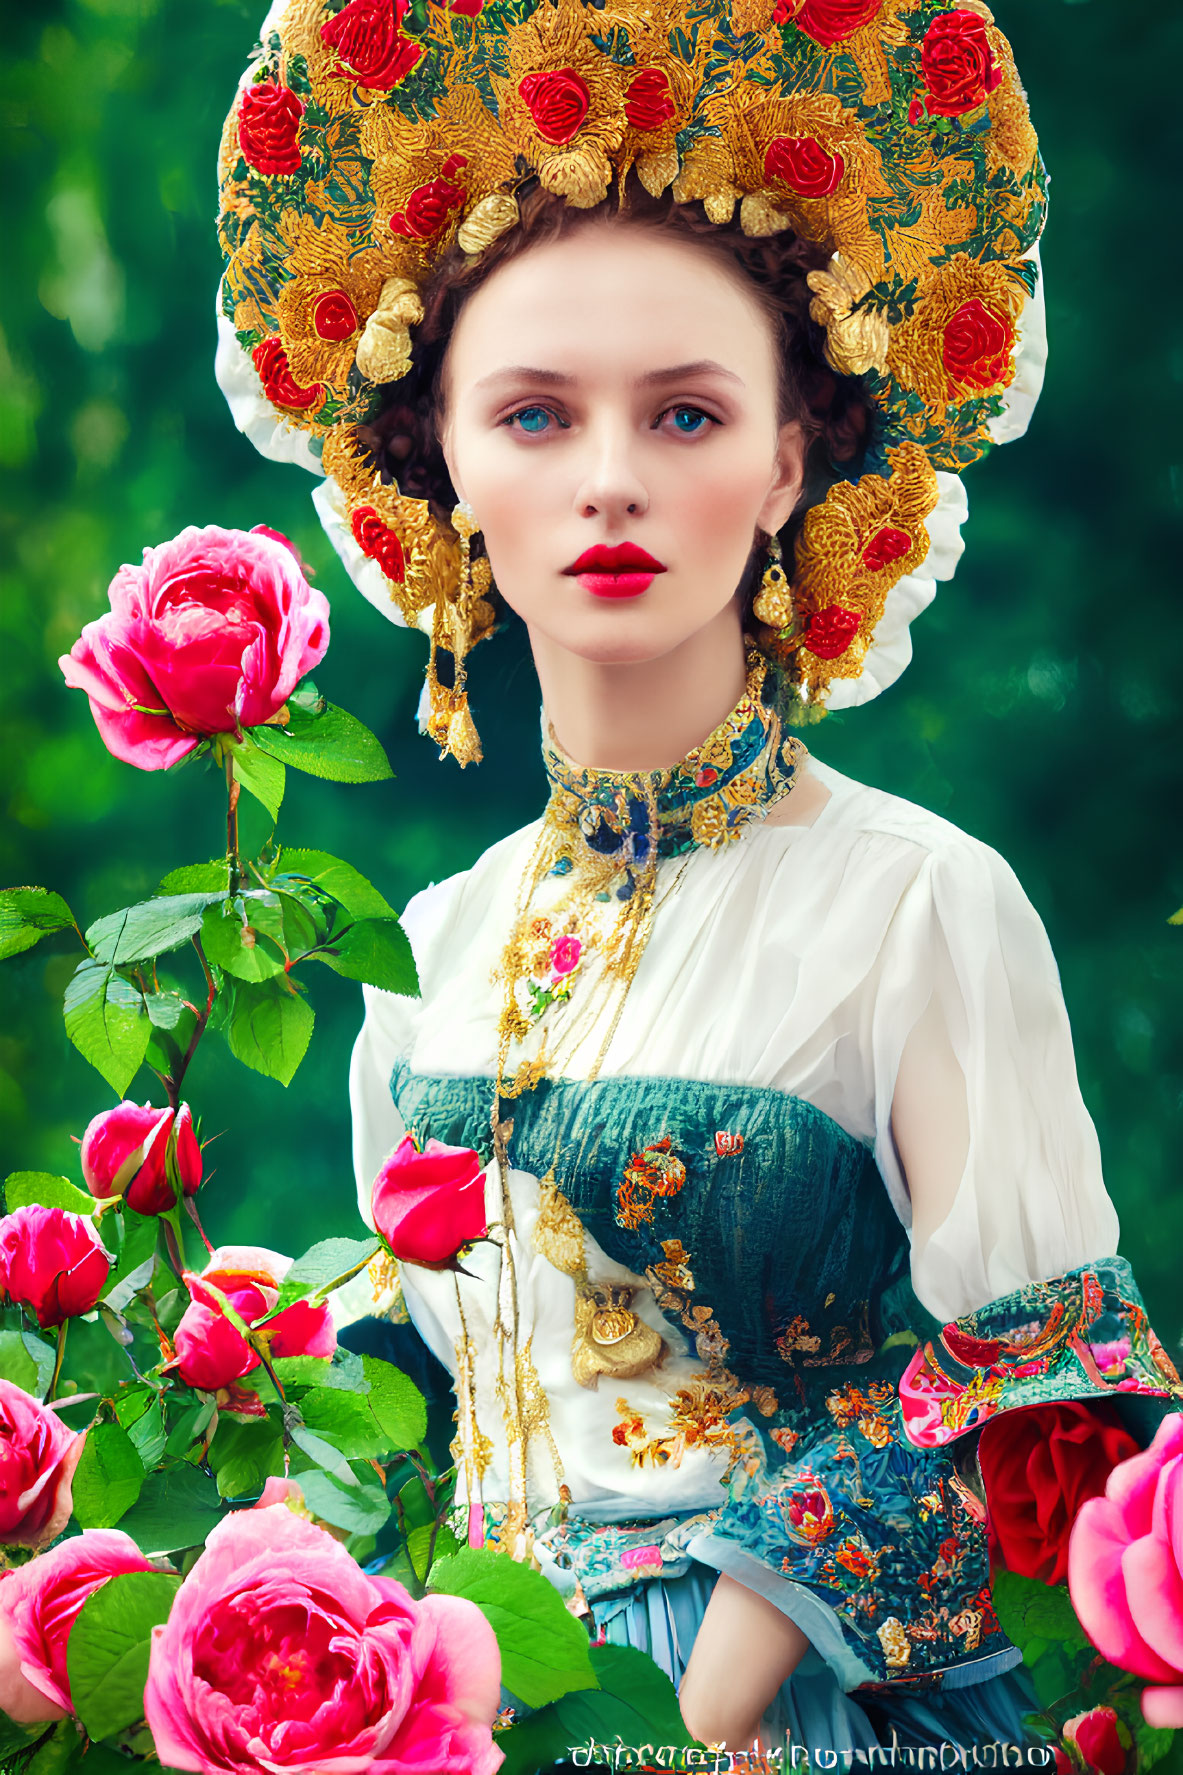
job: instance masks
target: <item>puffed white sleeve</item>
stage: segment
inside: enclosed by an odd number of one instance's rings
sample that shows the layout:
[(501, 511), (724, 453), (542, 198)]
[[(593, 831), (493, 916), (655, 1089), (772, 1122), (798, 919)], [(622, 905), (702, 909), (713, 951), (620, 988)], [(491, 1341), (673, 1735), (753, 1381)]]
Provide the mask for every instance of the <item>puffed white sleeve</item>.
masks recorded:
[(919, 1299), (943, 1323), (956, 1319), (1030, 1282), (1047, 1280), (1116, 1252), (1119, 1222), (1103, 1183), (1098, 1138), (1081, 1095), (1059, 974), (1045, 929), (1012, 871), (998, 853), (950, 827), (946, 838), (928, 850), (898, 904), (885, 944), (873, 1015), (877, 1161), (899, 1210), (912, 1229), (912, 1280)]

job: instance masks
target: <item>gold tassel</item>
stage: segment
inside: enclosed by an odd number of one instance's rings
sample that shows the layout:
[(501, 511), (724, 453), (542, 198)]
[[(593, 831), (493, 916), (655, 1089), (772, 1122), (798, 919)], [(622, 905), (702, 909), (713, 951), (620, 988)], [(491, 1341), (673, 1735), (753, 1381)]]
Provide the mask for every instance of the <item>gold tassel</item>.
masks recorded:
[(791, 588), (781, 564), (782, 552), (778, 538), (774, 536), (769, 541), (769, 560), (762, 577), (761, 588), (753, 603), (753, 613), (761, 623), (778, 630), (785, 628), (791, 622), (793, 613)]
[[(481, 761), (483, 755), (479, 737), (470, 709), (466, 687), (465, 659), (470, 646), (493, 624), (493, 608), (482, 595), (490, 586), (488, 562), (471, 563), (470, 540), (478, 528), (471, 508), (463, 500), (453, 509), (452, 522), (460, 540), (460, 569), (457, 587), (451, 599), (442, 585), (437, 593), (432, 630), (431, 647), (426, 676), (429, 705), (426, 730), (443, 754), (453, 756), (462, 768)], [(453, 652), (455, 667), (454, 687), (449, 690), (439, 680), (436, 661), (441, 645)]]

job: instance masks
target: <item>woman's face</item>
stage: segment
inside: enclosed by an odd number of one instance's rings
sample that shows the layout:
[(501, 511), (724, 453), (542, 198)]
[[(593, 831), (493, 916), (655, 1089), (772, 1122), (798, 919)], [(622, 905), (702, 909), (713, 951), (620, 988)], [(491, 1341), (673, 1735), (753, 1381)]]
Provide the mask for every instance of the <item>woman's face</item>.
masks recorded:
[[(772, 327), (753, 295), (707, 252), (643, 226), (596, 222), (506, 263), (471, 297), (460, 315), (445, 359), (443, 448), (457, 492), (475, 511), (499, 592), (538, 638), (600, 663), (640, 663), (666, 654), (718, 620), (734, 599), (757, 532), (776, 532), (790, 517), (801, 485), (803, 449), (799, 426), (777, 424), (777, 376)], [(582, 566), (588, 549), (630, 544), (650, 558), (649, 571), (622, 572), (619, 559)]]

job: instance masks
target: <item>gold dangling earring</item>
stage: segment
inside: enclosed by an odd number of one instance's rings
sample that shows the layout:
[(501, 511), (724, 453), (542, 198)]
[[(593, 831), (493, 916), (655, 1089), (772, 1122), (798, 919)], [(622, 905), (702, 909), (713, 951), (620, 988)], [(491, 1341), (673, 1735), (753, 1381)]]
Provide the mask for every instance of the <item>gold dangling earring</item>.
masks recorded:
[[(436, 597), (427, 680), (429, 703), (427, 731), (441, 748), (441, 754), (454, 756), (462, 768), (483, 758), (480, 741), (469, 707), (466, 685), (465, 657), (474, 639), (474, 629), (483, 634), (490, 624), (480, 619), (493, 613), (481, 604), (490, 579), (487, 562), (471, 563), (471, 539), (478, 528), (471, 506), (461, 500), (450, 515), (460, 541), (460, 570), (453, 598), (442, 585)], [(441, 645), (453, 653), (455, 668), (453, 687), (449, 690), (439, 683), (435, 660)]]
[(790, 585), (782, 566), (782, 551), (778, 536), (774, 535), (769, 538), (767, 563), (761, 581), (761, 587), (752, 605), (753, 614), (762, 624), (781, 631), (792, 621), (793, 610)]

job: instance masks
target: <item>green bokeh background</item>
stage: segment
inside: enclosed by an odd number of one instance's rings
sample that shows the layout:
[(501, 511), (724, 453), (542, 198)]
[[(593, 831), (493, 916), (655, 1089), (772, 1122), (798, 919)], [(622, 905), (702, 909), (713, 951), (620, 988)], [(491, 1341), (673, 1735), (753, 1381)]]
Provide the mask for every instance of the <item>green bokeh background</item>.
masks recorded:
[[(343, 789), (290, 774), (281, 835), (349, 857), (395, 903), (462, 866), (540, 807), (536, 684), (519, 635), (504, 636), (473, 659), (475, 704), (488, 762), (462, 774), (416, 735), (413, 719), (424, 655), (421, 639), (394, 631), (351, 590), (315, 520), (303, 471), (263, 462), (234, 430), (213, 379), (215, 153), (222, 119), (265, 7), (256, 0), (5, 0), (2, 99), (5, 276), (0, 294), (0, 797), (0, 882), (56, 887), (85, 922), (151, 891), (165, 870), (218, 853), (224, 832), (221, 784), (210, 769), (148, 776), (110, 759), (97, 739), (82, 695), (65, 691), (55, 662), (102, 607), (113, 570), (189, 523), (270, 524), (295, 538), (333, 604), (333, 648), (317, 676), (323, 690), (378, 730), (398, 772), (395, 783)], [(996, 0), (1027, 82), (1052, 175), (1052, 214), (1045, 245), (1052, 354), (1048, 385), (1030, 436), (971, 471), (967, 559), (915, 630), (916, 660), (901, 683), (874, 704), (811, 731), (813, 749), (836, 767), (933, 808), (1002, 851), (1050, 929), (1075, 1033), (1082, 1087), (1098, 1128), (1124, 1240), (1163, 1338), (1174, 1347), (1180, 1336), (1183, 931), (1165, 922), (1183, 901), (1179, 711), (1178, 525), (1183, 473), (1177, 406), (1183, 369), (1177, 289), (1177, 68), (1183, 64), (1183, 16), (1155, 0)], [(295, 1252), (323, 1233), (356, 1231), (345, 1082), (350, 1044), (361, 1016), (360, 989), (325, 972), (314, 982), (318, 1025), (308, 1057), (288, 1091), (234, 1064), (218, 1038), (203, 1044), (185, 1091), (218, 1139), (202, 1213), (216, 1241), (261, 1241)], [(59, 1000), (74, 957), (48, 945), (0, 967), (0, 1163), (77, 1173), (74, 1136), (112, 1095), (63, 1037)]]

